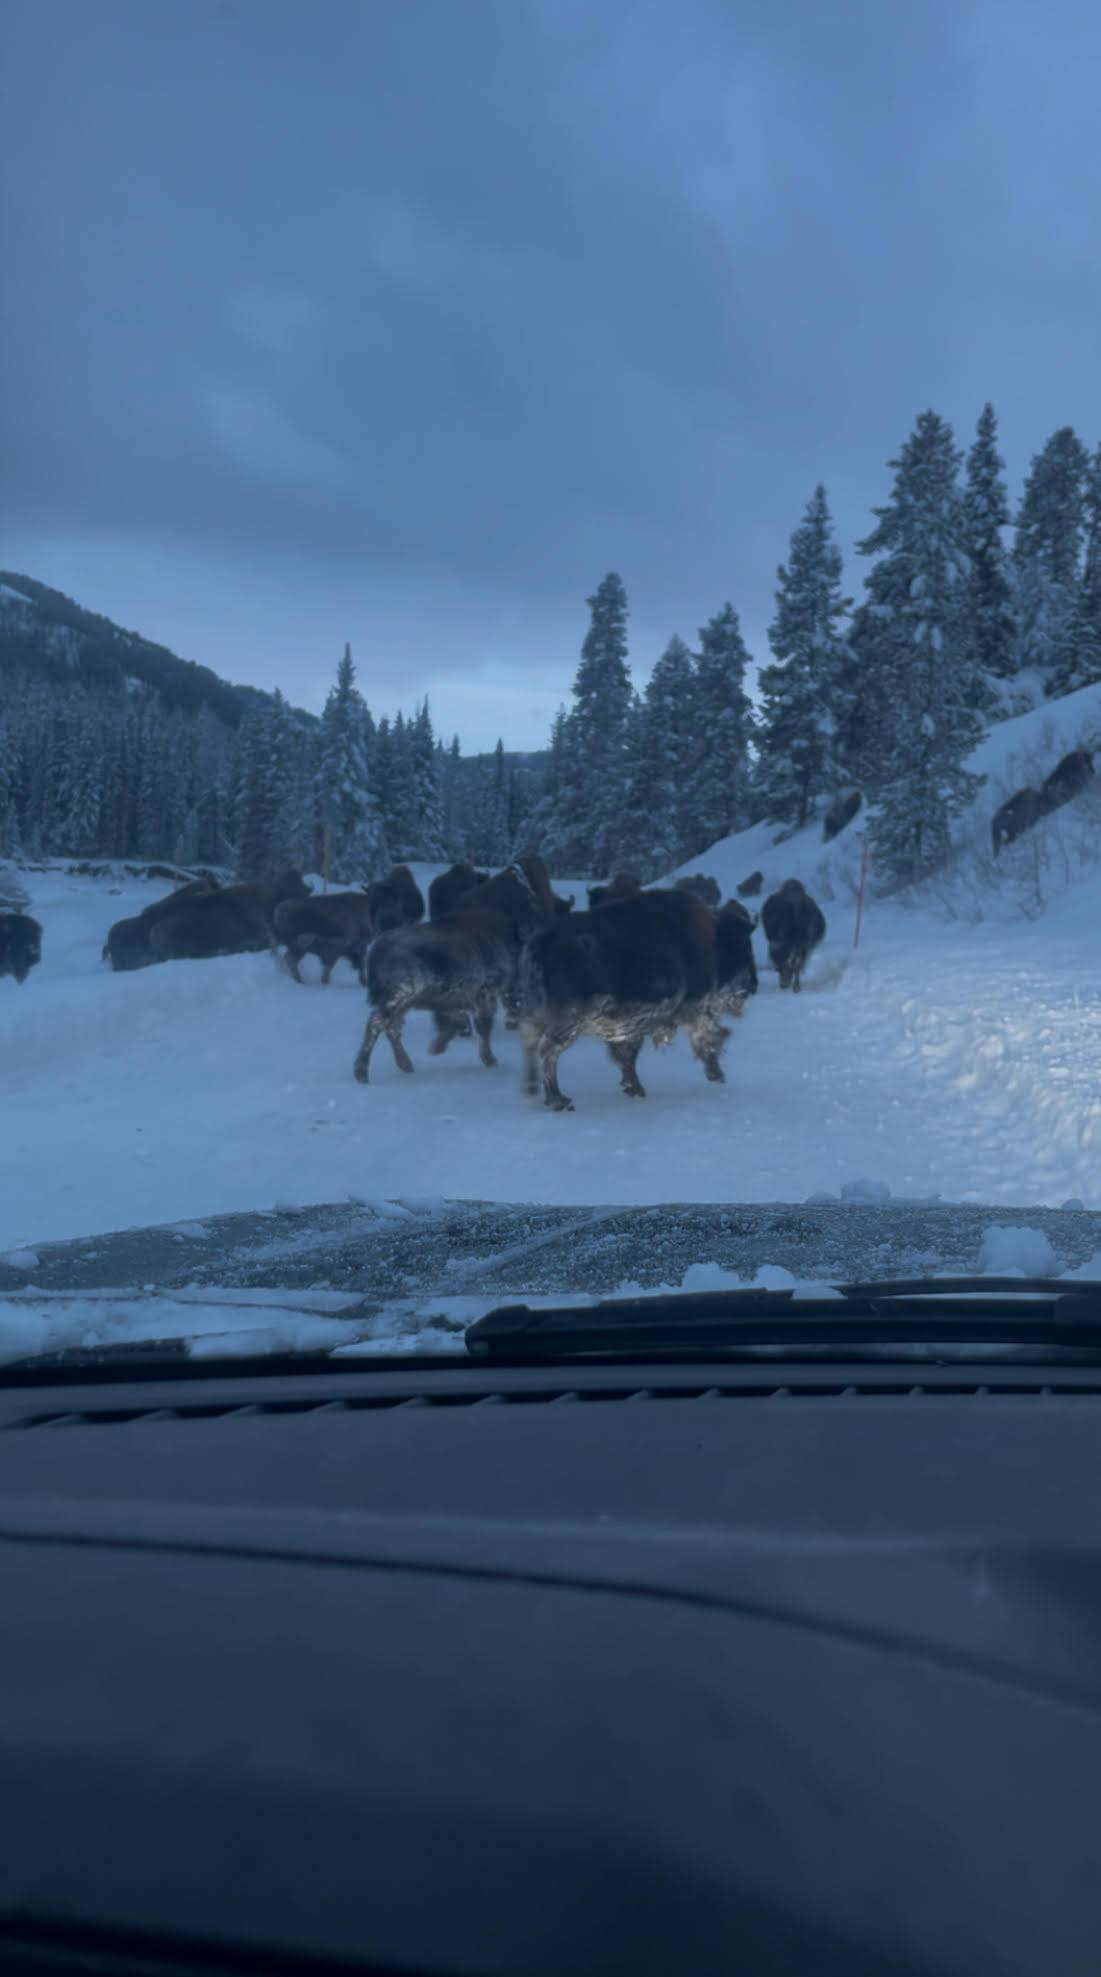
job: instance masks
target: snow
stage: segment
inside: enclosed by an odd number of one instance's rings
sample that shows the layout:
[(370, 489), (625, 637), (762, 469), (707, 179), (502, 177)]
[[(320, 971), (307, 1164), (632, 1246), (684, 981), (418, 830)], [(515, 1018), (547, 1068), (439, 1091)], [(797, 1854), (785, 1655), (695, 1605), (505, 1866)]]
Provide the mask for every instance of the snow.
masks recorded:
[(1037, 1277), (1057, 1275), (1061, 1265), (1045, 1233), (1039, 1230), (1014, 1226), (993, 1225), (985, 1231), (980, 1250), (979, 1269), (984, 1274), (1002, 1275), (1019, 1273), (1025, 1276)]
[[(99, 960), (106, 928), (162, 892), (156, 884), (83, 878), (55, 870), (25, 874), (44, 933), (44, 961), (23, 987), (0, 981), (0, 1098), (6, 1123), (0, 1254), (130, 1226), (171, 1223), (184, 1238), (209, 1215), (253, 1208), (273, 1213), (272, 1240), (290, 1240), (297, 1208), (350, 1199), (370, 1204), (382, 1220), (427, 1197), (561, 1204), (930, 1200), (1021, 1206), (1101, 1199), (1101, 878), (1082, 883), (1037, 925), (950, 925), (928, 913), (873, 901), (854, 955), (851, 900), (822, 897), (830, 928), (799, 997), (779, 994), (757, 935), (762, 987), (726, 1047), (727, 1085), (709, 1087), (684, 1042), (640, 1059), (646, 1101), (625, 1101), (601, 1046), (585, 1041), (564, 1056), (560, 1075), (578, 1110), (555, 1116), (522, 1095), (517, 1038), (498, 1030), (499, 1069), (487, 1073), (469, 1041), (430, 1059), (426, 1016), (408, 1023), (415, 1076), (402, 1077), (383, 1042), (366, 1089), (350, 1073), (366, 1013), (362, 990), (343, 966), (330, 989), (297, 986), (263, 954), (175, 963), (115, 976)], [(737, 877), (769, 856), (777, 877), (821, 839), (812, 831), (738, 861)], [(828, 850), (839, 873), (846, 831)]]

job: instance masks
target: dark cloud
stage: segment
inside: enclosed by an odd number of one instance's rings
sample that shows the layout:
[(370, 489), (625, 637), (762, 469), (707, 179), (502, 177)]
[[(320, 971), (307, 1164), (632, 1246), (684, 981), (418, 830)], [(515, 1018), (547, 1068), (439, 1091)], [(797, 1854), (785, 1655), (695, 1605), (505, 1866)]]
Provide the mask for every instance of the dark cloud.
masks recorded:
[(967, 427), (990, 394), (1016, 472), (1052, 426), (1069, 420), (1096, 437), (1101, 270), (1093, 173), (1101, 23), (1092, 5), (936, 0), (908, 10), (858, 0), (660, 0), (310, 0), (7, 0), (0, 105), (2, 556), (232, 674), (280, 684), (316, 705), (338, 644), (351, 635), (380, 706), (428, 688), (446, 725), (531, 743), (569, 683), (589, 588), (610, 565), (628, 581), (640, 673), (676, 627), (688, 634), (729, 596), (758, 644), (768, 619), (774, 570), (814, 481), (825, 478), (846, 540), (862, 532), (894, 447), (927, 402)]

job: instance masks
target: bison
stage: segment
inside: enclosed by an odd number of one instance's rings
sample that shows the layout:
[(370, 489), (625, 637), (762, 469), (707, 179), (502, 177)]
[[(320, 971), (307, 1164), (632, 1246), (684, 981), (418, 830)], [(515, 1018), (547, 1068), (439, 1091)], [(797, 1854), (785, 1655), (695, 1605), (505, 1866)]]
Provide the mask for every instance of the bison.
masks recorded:
[(220, 890), (218, 881), (209, 873), (189, 882), (161, 900), (152, 903), (136, 915), (114, 923), (108, 933), (102, 952), (102, 958), (109, 963), (114, 971), (131, 971), (153, 964), (159, 957), (154, 953), (151, 943), (152, 928), (185, 902)]
[(525, 936), (555, 919), (553, 897), (541, 859), (524, 859), (468, 892), (453, 910), (421, 926), (407, 926), (381, 935), (368, 950), (365, 973), (371, 1011), (353, 1069), (356, 1080), (367, 1084), (372, 1053), (380, 1034), (387, 1034), (398, 1069), (410, 1073), (414, 1068), (402, 1041), (402, 1021), (410, 1009), (431, 1011), (437, 1028), (429, 1052), (439, 1055), (470, 1020), (479, 1039), (481, 1062), (491, 1068), (496, 1062), (490, 1042), (498, 1001), (513, 1004), (520, 953)]
[(436, 920), (453, 910), (461, 898), (477, 886), (486, 882), (490, 876), (489, 872), (477, 870), (470, 862), (463, 861), (455, 864), (446, 872), (439, 875), (431, 881), (428, 890), (428, 910), (430, 920)]
[(693, 894), (715, 910), (719, 908), (722, 896), (718, 882), (709, 875), (699, 873), (679, 878), (675, 882), (675, 888)]
[(1040, 793), (1044, 811), (1048, 812), (1064, 805), (1081, 792), (1094, 773), (1092, 753), (1083, 746), (1064, 756), (1044, 782)]
[(850, 823), (860, 810), (863, 796), (859, 790), (854, 790), (843, 796), (837, 798), (830, 806), (826, 813), (823, 824), (823, 838), (825, 842), (830, 842)]
[(811, 950), (825, 937), (826, 921), (820, 909), (799, 880), (793, 878), (785, 881), (763, 906), (761, 920), (769, 948), (770, 959), (778, 974), (781, 989), (800, 990), (802, 974)]
[(1034, 788), (1028, 787), (1018, 791), (1001, 805), (992, 818), (991, 827), (992, 850), (995, 858), (1003, 846), (1013, 842), (1036, 824), (1046, 811), (1043, 795)]
[(381, 933), (422, 918), (424, 900), (407, 867), (403, 866), (360, 890), (285, 900), (276, 905), (272, 918), (275, 940), (284, 947), (284, 963), (295, 980), (301, 982), (300, 961), (307, 954), (315, 954), (322, 963), (321, 983), (328, 986), (336, 961), (347, 958), (362, 980), (366, 954), (370, 941)]
[(758, 897), (763, 889), (763, 874), (760, 870), (756, 870), (736, 886), (736, 893), (741, 898)]
[(727, 1034), (720, 1020), (721, 1013), (738, 1013), (756, 986), (751, 935), (740, 910), (723, 921), (696, 896), (672, 888), (606, 903), (534, 936), (527, 942), (521, 964), (521, 1016), (527, 1089), (534, 1093), (540, 1075), (545, 1106), (553, 1110), (573, 1110), (572, 1102), (561, 1090), (556, 1069), (562, 1052), (585, 1033), (602, 1039), (619, 1071), (624, 1095), (645, 1096), (637, 1070), (638, 1053), (647, 1036), (667, 1044), (683, 1026), (710, 1082), (723, 1082), (719, 1054)]
[(608, 882), (588, 888), (589, 909), (595, 909), (608, 904), (637, 897), (642, 893), (642, 883), (635, 874), (625, 871), (620, 871)]
[(273, 946), (273, 915), (278, 905), (285, 900), (309, 898), (311, 892), (299, 873), (290, 870), (274, 881), (237, 884), (186, 900), (152, 926), (150, 945), (157, 960), (207, 958), (232, 953), (262, 951)]
[(0, 912), (0, 978), (11, 975), (19, 986), (24, 983), (31, 970), (41, 959), (42, 928), (39, 922), (23, 912)]

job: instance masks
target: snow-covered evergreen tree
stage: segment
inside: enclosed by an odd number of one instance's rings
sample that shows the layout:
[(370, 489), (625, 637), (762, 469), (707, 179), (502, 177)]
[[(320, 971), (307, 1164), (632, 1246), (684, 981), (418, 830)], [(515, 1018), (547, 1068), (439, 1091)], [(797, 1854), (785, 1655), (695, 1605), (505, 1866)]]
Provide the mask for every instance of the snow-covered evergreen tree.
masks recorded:
[(426, 697), (407, 728), (414, 804), (414, 855), (417, 859), (434, 862), (445, 857), (442, 803), (437, 756), (428, 702)]
[[(1011, 678), (1017, 667), (1019, 652), (1008, 558), (1003, 531), (1011, 520), (1002, 459), (998, 451), (996, 416), (992, 404), (986, 403), (977, 423), (975, 438), (967, 457), (963, 507), (963, 541), (969, 564), (963, 599), (970, 660), (976, 672), (980, 706), (998, 705), (998, 695), (983, 684)], [(1003, 703), (1004, 711), (1011, 712), (1012, 704)]]
[(1019, 667), (1036, 675), (1047, 696), (1067, 691), (1066, 682), (1075, 676), (1081, 559), (1086, 519), (1086, 490), (1089, 466), (1088, 452), (1071, 426), (1056, 430), (1032, 461), (1018, 514), (1013, 554)]
[(868, 607), (879, 649), (878, 686), (890, 710), (874, 781), (873, 845), (881, 874), (899, 884), (915, 881), (942, 861), (949, 847), (951, 822), (979, 789), (979, 779), (964, 768), (966, 758), (981, 736), (966, 629), (965, 597), (968, 572), (959, 478), (960, 457), (949, 425), (932, 410), (920, 415), (898, 458), (891, 462), (896, 477), (888, 504), (875, 510), (877, 526), (858, 548), (875, 560), (867, 578)]
[(465, 857), (466, 836), (461, 775), (461, 747), (457, 733), (447, 749), (439, 748), (439, 783), (441, 794), (443, 858), (455, 862)]
[(331, 876), (352, 884), (373, 880), (386, 869), (388, 859), (383, 820), (369, 779), (366, 706), (357, 688), (350, 646), (346, 646), (322, 716), (317, 779), (319, 809)]
[(591, 617), (573, 687), (574, 703), (568, 718), (569, 735), (563, 737), (560, 767), (567, 770), (550, 825), (547, 854), (557, 870), (604, 872), (616, 865), (626, 787), (625, 740), (632, 690), (627, 664), (627, 598), (621, 578), (609, 572), (588, 602)]
[(642, 696), (641, 712), (634, 715), (634, 731), (629, 735), (630, 775), (625, 812), (630, 831), (621, 831), (621, 861), (629, 850), (632, 864), (646, 879), (667, 874), (699, 846), (693, 841), (690, 807), (692, 775), (698, 749), (695, 709), (695, 672), (691, 653), (682, 639), (674, 634), (656, 664)]
[(849, 655), (842, 623), (850, 603), (842, 594), (842, 559), (833, 535), (825, 488), (818, 485), (792, 538), (788, 564), (779, 568), (775, 618), (769, 629), (769, 641), (778, 663), (761, 669), (759, 681), (762, 703), (757, 732), (757, 791), (765, 815), (803, 827), (817, 800), (837, 796), (842, 777), (838, 742)]
[(1091, 458), (1085, 498), (1086, 536), (1083, 570), (1076, 612), (1076, 662), (1077, 684), (1084, 685), (1101, 679), (1101, 443)]
[(742, 636), (737, 613), (728, 602), (700, 631), (693, 697), (694, 765), (685, 795), (685, 830), (691, 856), (748, 822), (749, 787), (749, 745), (753, 730), (752, 707), (743, 685), (749, 658)]
[(407, 723), (404, 714), (399, 710), (390, 725), (387, 755), (387, 805), (384, 820), (387, 841), (394, 859), (406, 860), (417, 856), (417, 835), (418, 809), (412, 741), (412, 722)]

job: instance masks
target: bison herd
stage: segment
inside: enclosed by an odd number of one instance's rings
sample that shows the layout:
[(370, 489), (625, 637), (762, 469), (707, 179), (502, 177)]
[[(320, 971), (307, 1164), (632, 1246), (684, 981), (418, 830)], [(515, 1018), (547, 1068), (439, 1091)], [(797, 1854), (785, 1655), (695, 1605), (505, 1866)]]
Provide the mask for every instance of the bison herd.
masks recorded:
[[(304, 956), (316, 956), (326, 985), (338, 960), (349, 960), (366, 988), (370, 1012), (353, 1075), (366, 1084), (376, 1042), (385, 1035), (400, 1070), (413, 1071), (402, 1033), (406, 1013), (423, 1010), (433, 1019), (429, 1054), (441, 1054), (456, 1038), (475, 1036), (483, 1064), (495, 1065), (491, 1037), (498, 1012), (521, 1034), (527, 1087), (555, 1111), (573, 1109), (558, 1080), (558, 1060), (585, 1034), (603, 1041), (628, 1096), (645, 1096), (637, 1065), (644, 1041), (666, 1047), (683, 1029), (708, 1081), (719, 1082), (728, 1019), (740, 1016), (758, 984), (752, 937), (757, 921), (737, 898), (721, 903), (720, 888), (707, 874), (693, 874), (670, 887), (648, 890), (628, 871), (589, 889), (587, 911), (555, 893), (542, 858), (526, 855), (493, 875), (464, 861), (433, 879), (426, 903), (407, 865), (360, 889), (316, 896), (296, 871), (269, 882), (222, 885), (213, 874), (201, 874), (136, 914), (112, 925), (102, 955), (115, 971), (128, 972), (168, 960), (260, 951), (279, 953), (296, 982)], [(761, 920), (781, 987), (798, 991), (808, 954), (826, 933), (822, 912), (797, 880), (789, 880), (763, 904)], [(41, 927), (25, 914), (0, 913), (0, 972), (22, 982), (41, 957)]]
[[(604, 1041), (627, 1096), (644, 1096), (636, 1062), (644, 1041), (667, 1046), (683, 1028), (708, 1080), (722, 1082), (720, 1054), (728, 1033), (723, 1018), (740, 1016), (758, 984), (752, 941), (755, 920), (738, 900), (712, 905), (695, 878), (668, 889), (645, 891), (633, 873), (619, 873), (605, 885), (590, 888), (587, 912), (554, 895), (542, 859), (526, 856), (492, 877), (467, 866), (454, 868), (430, 887), (430, 919), (381, 933), (368, 948), (364, 977), (371, 1009), (353, 1073), (366, 1084), (375, 1045), (385, 1035), (399, 1070), (414, 1070), (402, 1036), (405, 1015), (419, 1009), (433, 1018), (432, 1054), (440, 1054), (457, 1035), (476, 1034), (482, 1063), (494, 1066), (491, 1036), (498, 1007), (522, 1034), (527, 1090), (540, 1089), (550, 1110), (573, 1109), (558, 1080), (558, 1063), (564, 1051), (584, 1034)], [(808, 954), (825, 933), (825, 918), (797, 881), (791, 880), (765, 906), (780, 902), (780, 919), (766, 935), (783, 987), (798, 989)]]

